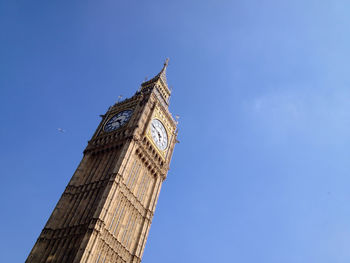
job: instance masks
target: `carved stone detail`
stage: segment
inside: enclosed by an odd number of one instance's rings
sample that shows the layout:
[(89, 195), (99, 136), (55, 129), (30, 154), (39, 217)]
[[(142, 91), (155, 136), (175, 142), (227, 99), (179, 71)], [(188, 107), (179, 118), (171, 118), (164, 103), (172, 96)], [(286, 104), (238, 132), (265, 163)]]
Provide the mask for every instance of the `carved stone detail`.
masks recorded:
[[(132, 97), (119, 102), (114, 105), (103, 115), (100, 123), (85, 150), (83, 158), (67, 186), (26, 261), (27, 262), (62, 262), (71, 263), (89, 262), (98, 263), (107, 262), (140, 263), (162, 184), (166, 177), (172, 152), (176, 141), (176, 123), (167, 108), (170, 92), (166, 83), (165, 72), (167, 64), (165, 64), (161, 72), (151, 80), (143, 84), (140, 90)], [(161, 156), (147, 138), (147, 128), (155, 112), (162, 117), (167, 126), (171, 131), (171, 137), (166, 155)], [(132, 109), (133, 113), (128, 122), (123, 127), (111, 132), (105, 132), (103, 128), (106, 122), (115, 114), (126, 109)], [(155, 87), (158, 87), (158, 94), (155, 94)]]

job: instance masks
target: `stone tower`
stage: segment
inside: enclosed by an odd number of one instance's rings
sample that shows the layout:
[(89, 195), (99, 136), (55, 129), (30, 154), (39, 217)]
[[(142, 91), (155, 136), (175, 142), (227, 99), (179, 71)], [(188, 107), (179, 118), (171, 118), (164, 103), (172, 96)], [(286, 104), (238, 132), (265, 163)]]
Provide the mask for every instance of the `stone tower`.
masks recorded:
[(171, 92), (167, 85), (166, 76), (167, 60), (161, 72), (152, 79), (143, 83), (133, 97), (117, 103), (109, 108), (88, 144), (84, 152), (83, 158), (67, 186), (26, 261), (35, 263), (44, 262), (89, 262), (98, 263), (141, 262), (144, 249), (162, 183), (166, 178), (177, 135), (176, 122), (168, 110), (169, 99)]

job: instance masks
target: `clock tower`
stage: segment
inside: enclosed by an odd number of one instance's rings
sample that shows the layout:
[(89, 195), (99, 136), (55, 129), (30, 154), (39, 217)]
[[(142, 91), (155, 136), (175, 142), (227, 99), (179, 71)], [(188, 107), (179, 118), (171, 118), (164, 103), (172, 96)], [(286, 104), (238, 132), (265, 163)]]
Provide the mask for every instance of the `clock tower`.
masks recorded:
[(152, 79), (141, 84), (140, 89), (130, 98), (117, 103), (108, 109), (84, 151), (84, 155), (82, 159), (35, 244), (26, 261), (36, 263), (70, 262), (117, 263), (141, 262), (142, 256), (162, 183), (166, 178), (177, 135), (177, 123), (173, 118), (168, 109), (170, 94), (166, 79), (166, 70), (168, 62), (167, 60), (161, 72)]

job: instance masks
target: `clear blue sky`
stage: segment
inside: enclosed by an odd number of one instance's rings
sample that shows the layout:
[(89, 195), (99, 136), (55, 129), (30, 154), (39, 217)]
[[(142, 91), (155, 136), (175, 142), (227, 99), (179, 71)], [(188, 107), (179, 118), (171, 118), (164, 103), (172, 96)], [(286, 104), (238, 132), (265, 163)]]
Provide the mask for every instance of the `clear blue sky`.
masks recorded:
[[(296, 0), (292, 1), (270, 0), (125, 1), (111, 0), (89, 1), (0, 1), (0, 105), (1, 115), (0, 146), (1, 177), (0, 262), (24, 262), (51, 212), (82, 157), (82, 153), (100, 120), (99, 116), (122, 95), (129, 98), (144, 79), (158, 73), (165, 58), (169, 56), (168, 81), (173, 88), (170, 110), (180, 115), (179, 136), (180, 143), (176, 147), (168, 177), (163, 186), (144, 255), (144, 263), (200, 262), (285, 263), (350, 263), (350, 73), (350, 1), (326, 0)], [(66, 129), (65, 133), (58, 132), (57, 128)]]

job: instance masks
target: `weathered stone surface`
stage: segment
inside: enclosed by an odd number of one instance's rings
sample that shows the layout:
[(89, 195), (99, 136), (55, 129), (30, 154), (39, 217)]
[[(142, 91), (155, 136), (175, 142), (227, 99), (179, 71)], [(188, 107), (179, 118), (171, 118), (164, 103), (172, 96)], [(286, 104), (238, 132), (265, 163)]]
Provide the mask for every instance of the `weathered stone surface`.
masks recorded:
[[(116, 104), (108, 109), (105, 115), (101, 115), (102, 120), (95, 133), (85, 149), (83, 158), (61, 197), (28, 257), (26, 262), (92, 262), (96, 263), (109, 262), (141, 262), (143, 252), (162, 183), (166, 177), (177, 134), (175, 122), (168, 110), (168, 103), (170, 92), (164, 80), (166, 64), (161, 72), (151, 80), (143, 83), (140, 90), (132, 97)], [(168, 147), (163, 151), (158, 149), (149, 132), (149, 126), (153, 118), (160, 120), (166, 129), (168, 138)], [(113, 116), (125, 110), (134, 111), (126, 124), (111, 132), (104, 132), (104, 126)]]

